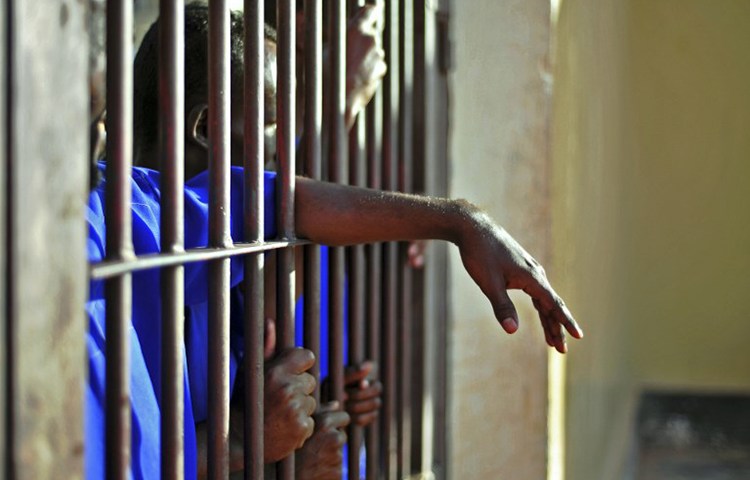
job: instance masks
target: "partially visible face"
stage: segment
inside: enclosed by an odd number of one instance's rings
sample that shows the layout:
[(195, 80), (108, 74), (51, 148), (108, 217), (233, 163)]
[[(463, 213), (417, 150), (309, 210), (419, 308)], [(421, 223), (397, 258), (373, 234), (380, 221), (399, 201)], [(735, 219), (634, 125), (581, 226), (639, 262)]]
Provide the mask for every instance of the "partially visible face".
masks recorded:
[[(277, 116), (276, 112), (277, 56), (277, 47), (275, 42), (266, 39), (265, 43), (264, 66), (264, 162), (267, 168), (273, 165), (276, 152), (276, 138)], [(232, 97), (232, 123), (231, 127), (232, 159), (232, 165), (243, 166), (244, 115), (244, 96), (241, 89)]]

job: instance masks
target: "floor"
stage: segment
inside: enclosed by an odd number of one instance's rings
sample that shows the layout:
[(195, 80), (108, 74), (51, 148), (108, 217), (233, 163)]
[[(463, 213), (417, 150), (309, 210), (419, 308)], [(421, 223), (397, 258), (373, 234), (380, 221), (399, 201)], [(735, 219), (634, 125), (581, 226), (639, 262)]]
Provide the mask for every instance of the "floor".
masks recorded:
[(712, 395), (669, 393), (646, 393), (641, 400), (638, 419), (637, 480), (750, 480), (750, 395)]

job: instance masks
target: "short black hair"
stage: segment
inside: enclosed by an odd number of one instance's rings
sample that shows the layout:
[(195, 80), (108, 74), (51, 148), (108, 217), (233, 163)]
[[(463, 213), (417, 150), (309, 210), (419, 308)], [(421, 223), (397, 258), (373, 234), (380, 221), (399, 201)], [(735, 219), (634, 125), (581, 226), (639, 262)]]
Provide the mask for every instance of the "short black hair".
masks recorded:
[[(151, 26), (145, 35), (135, 58), (134, 73), (134, 136), (141, 145), (151, 147), (158, 141), (158, 19)], [(203, 2), (193, 2), (185, 6), (185, 96), (186, 102), (195, 97), (206, 97), (208, 93), (208, 5)], [(232, 11), (230, 15), (230, 62), (232, 74), (232, 88), (242, 88), (236, 82), (243, 70), (244, 24), (242, 12)], [(264, 35), (267, 40), (276, 42), (276, 33), (274, 29), (265, 24)]]

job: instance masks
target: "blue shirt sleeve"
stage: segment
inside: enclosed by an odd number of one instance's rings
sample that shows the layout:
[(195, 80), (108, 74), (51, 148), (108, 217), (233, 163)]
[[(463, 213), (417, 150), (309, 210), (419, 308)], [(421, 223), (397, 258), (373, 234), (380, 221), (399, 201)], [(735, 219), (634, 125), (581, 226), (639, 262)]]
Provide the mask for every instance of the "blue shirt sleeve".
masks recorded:
[[(131, 380), (133, 416), (133, 454), (132, 473), (135, 478), (158, 478), (159, 407), (156, 392), (160, 392), (160, 328), (161, 316), (159, 270), (147, 270), (134, 273), (131, 340)], [(92, 281), (86, 309), (89, 315), (90, 329), (88, 340), (90, 374), (86, 398), (86, 441), (88, 454), (86, 460), (87, 478), (101, 478), (98, 474), (103, 466), (102, 449), (92, 447), (103, 437), (104, 381), (104, 290), (102, 281)], [(133, 224), (133, 245), (136, 255), (159, 253), (160, 248), (159, 172), (134, 167), (131, 179)], [(185, 248), (206, 247), (208, 238), (208, 174), (202, 174), (187, 182), (185, 188)], [(89, 233), (87, 247), (89, 260), (94, 263), (105, 258), (106, 236), (104, 191), (105, 187), (104, 182), (90, 196), (87, 214)], [(231, 168), (231, 211), (230, 222), (232, 238), (236, 241), (243, 240), (243, 169)], [(207, 302), (207, 263), (188, 263), (185, 268), (185, 303)], [(267, 237), (275, 236), (274, 208), (275, 174), (269, 171), (265, 176), (265, 233)], [(186, 428), (185, 448), (186, 478), (194, 477), (196, 459), (194, 429)], [(185, 425), (192, 425), (194, 421), (188, 374), (185, 370)], [(232, 259), (232, 281), (235, 285), (242, 277), (242, 262), (238, 256)]]

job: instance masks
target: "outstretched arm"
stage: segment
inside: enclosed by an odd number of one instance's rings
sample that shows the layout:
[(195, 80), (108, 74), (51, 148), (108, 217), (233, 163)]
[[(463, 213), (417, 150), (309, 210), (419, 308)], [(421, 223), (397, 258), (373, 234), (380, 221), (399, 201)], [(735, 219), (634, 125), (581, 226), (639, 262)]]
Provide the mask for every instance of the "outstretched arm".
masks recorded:
[(562, 300), (551, 287), (540, 264), (501, 227), (479, 208), (464, 200), (455, 200), (365, 189), (316, 181), (298, 177), (296, 184), (295, 210), (297, 234), (318, 243), (329, 245), (343, 245), (387, 241), (402, 241), (422, 239), (441, 239), (457, 244), (466, 270), (490, 301), (496, 317), (507, 333), (514, 333), (518, 327), (518, 315), (507, 293), (507, 289), (521, 289), (531, 297), (540, 317), (547, 343), (564, 354), (567, 350), (563, 328), (576, 338), (582, 338), (583, 333)]

